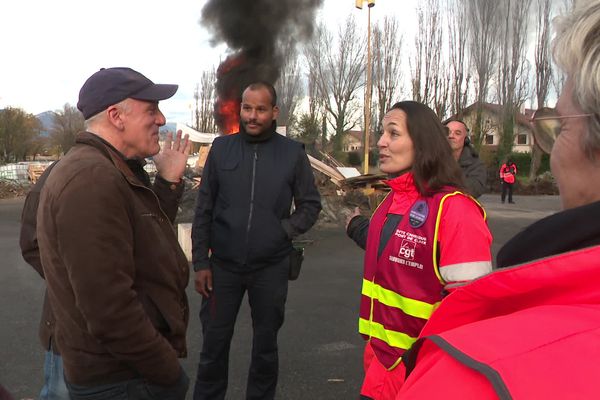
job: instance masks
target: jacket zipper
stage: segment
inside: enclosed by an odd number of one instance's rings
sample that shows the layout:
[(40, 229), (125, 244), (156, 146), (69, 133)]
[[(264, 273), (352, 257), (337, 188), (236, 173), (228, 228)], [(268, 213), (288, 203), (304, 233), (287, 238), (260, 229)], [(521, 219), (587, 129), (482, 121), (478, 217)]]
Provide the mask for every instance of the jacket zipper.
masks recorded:
[(253, 213), (254, 199), (255, 188), (256, 166), (258, 157), (257, 152), (257, 148), (258, 144), (254, 144), (253, 147), (254, 154), (253, 157), (252, 180), (251, 188), (250, 205), (248, 220), (247, 227), (247, 242), (248, 240), (249, 234), (251, 226), (251, 222)]
[(156, 193), (149, 188), (144, 185), (140, 185), (130, 181), (128, 182), (133, 186), (140, 188), (142, 188), (152, 193), (157, 202), (158, 207), (162, 215), (165, 218), (166, 222), (167, 220), (173, 229), (173, 225), (170, 221), (168, 217), (160, 205), (160, 201)]

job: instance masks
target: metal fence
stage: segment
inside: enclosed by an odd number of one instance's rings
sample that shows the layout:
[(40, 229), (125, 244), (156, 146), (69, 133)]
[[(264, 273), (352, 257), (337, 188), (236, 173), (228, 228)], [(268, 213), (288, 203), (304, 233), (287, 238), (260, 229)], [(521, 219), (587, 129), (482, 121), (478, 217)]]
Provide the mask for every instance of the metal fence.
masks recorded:
[[(30, 163), (26, 162), (19, 163), (7, 164), (0, 167), (0, 180), (7, 180), (14, 181), (20, 183), (26, 183), (29, 181), (28, 170)], [(43, 164), (41, 163), (35, 163), (38, 164)]]
[(29, 166), (32, 165), (48, 167), (53, 161), (42, 162), (40, 161), (36, 161), (34, 162), (23, 162), (8, 164), (0, 166), (0, 180), (8, 180), (16, 182), (23, 184), (29, 182)]
[[(30, 165), (42, 165), (46, 167), (52, 163), (52, 161), (48, 162), (23, 162), (8, 164), (0, 166), (0, 180), (7, 180), (23, 184), (30, 182), (28, 170)], [(150, 160), (146, 160), (148, 161), (144, 168), (151, 176), (155, 175), (156, 171), (155, 164)]]

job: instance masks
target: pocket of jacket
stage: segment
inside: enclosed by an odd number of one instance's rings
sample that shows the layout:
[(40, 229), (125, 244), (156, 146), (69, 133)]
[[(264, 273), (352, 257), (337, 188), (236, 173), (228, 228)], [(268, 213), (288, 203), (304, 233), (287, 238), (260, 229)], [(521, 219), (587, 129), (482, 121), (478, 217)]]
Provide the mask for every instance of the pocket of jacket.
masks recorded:
[(162, 333), (168, 333), (172, 331), (172, 329), (160, 308), (158, 306), (156, 302), (146, 293), (138, 293), (138, 297), (148, 317), (157, 330)]
[(230, 171), (236, 169), (239, 163), (239, 160), (235, 159), (226, 159), (219, 167), (219, 169), (227, 171)]

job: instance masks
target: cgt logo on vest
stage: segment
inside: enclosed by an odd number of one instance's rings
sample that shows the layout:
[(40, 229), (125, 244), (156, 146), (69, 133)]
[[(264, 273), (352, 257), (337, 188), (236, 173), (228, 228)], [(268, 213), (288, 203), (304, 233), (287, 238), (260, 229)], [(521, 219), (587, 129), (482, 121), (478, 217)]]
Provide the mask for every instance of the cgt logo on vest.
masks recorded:
[(398, 256), (404, 258), (404, 259), (413, 260), (415, 255), (415, 250), (416, 244), (412, 242), (406, 240), (402, 240), (401, 246), (399, 250)]

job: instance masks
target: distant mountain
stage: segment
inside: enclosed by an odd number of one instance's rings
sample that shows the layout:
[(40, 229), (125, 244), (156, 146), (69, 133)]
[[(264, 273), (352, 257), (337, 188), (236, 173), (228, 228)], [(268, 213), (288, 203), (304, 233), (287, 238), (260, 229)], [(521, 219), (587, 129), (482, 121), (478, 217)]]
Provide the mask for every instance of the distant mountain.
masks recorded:
[(40, 122), (42, 126), (42, 128), (40, 134), (41, 136), (48, 137), (50, 132), (54, 125), (54, 120), (55, 112), (51, 111), (46, 111), (36, 115), (36, 117)]

